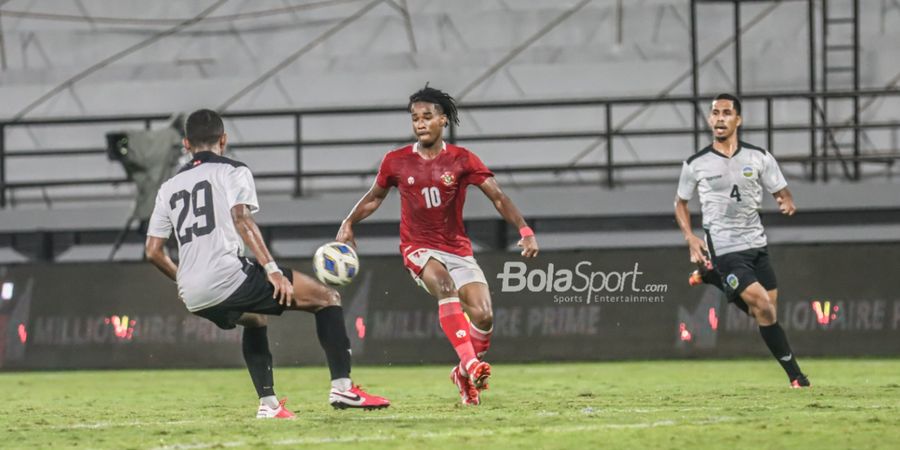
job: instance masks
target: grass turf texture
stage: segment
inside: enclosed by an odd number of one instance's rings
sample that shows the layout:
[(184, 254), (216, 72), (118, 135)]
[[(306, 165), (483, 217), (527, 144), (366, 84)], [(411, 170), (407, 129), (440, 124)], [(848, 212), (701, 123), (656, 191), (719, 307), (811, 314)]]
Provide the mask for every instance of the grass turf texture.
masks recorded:
[(519, 365), (497, 364), (481, 407), (462, 407), (448, 378), (449, 367), (358, 367), (354, 372), (355, 381), (393, 401), (393, 407), (379, 411), (334, 411), (327, 403), (327, 368), (275, 368), (277, 393), (290, 398), (288, 405), (299, 417), (293, 421), (255, 420), (256, 398), (246, 370), (32, 372), (0, 374), (2, 448), (289, 448), (312, 446), (334, 448), (531, 448), (900, 448), (900, 360), (800, 360), (815, 386), (809, 390), (791, 390), (776, 361), (671, 361)]

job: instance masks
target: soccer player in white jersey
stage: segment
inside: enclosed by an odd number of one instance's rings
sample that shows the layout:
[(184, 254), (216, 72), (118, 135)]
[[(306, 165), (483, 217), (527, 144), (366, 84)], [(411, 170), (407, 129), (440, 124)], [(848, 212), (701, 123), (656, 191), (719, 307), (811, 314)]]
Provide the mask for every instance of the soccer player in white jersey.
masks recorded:
[[(284, 310), (299, 310), (314, 313), (319, 341), (325, 352), (332, 378), (329, 402), (336, 408), (384, 408), (391, 404), (386, 399), (366, 393), (350, 381), (350, 343), (346, 332), (339, 294), (334, 290), (299, 272), (277, 265), (268, 249), (252, 216), (259, 208), (253, 176), (245, 164), (222, 156), (228, 141), (222, 120), (215, 111), (202, 109), (190, 114), (185, 123), (186, 136), (182, 144), (194, 157), (179, 172), (160, 187), (147, 233), (146, 256), (157, 268), (177, 283), (179, 295), (189, 311), (214, 323), (222, 329), (232, 329), (239, 325), (243, 326), (242, 347), (243, 355), (259, 398), (257, 418), (294, 418), (293, 414), (275, 397), (272, 368), (272, 360), (267, 337), (267, 315), (281, 315)], [(164, 245), (174, 230), (180, 251), (178, 265), (165, 253)], [(246, 247), (251, 250), (256, 260), (243, 257)]]
[[(686, 160), (683, 165), (675, 201), (675, 217), (689, 247), (691, 261), (701, 267), (695, 276), (722, 289), (730, 301), (757, 320), (763, 340), (788, 375), (792, 388), (808, 387), (810, 383), (801, 371), (783, 330), (777, 321), (777, 288), (775, 275), (769, 260), (766, 237), (759, 215), (764, 189), (774, 197), (782, 213), (791, 217), (797, 210), (783, 175), (773, 155), (765, 150), (738, 140), (738, 130), (742, 123), (740, 99), (730, 94), (720, 94), (712, 102), (708, 122), (713, 131), (713, 143)], [(705, 233), (706, 241), (693, 234), (688, 202), (698, 190)]]

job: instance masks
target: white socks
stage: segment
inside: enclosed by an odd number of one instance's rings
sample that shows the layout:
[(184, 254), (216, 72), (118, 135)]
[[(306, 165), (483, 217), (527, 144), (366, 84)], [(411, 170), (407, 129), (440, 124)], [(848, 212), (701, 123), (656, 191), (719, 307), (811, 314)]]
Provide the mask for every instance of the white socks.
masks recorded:
[(342, 392), (350, 390), (352, 386), (351, 378), (339, 378), (331, 381), (332, 389)]
[(260, 397), (260, 404), (268, 407), (272, 409), (277, 409), (279, 406), (279, 402), (275, 395), (270, 396)]
[[(350, 390), (352, 386), (352, 382), (350, 378), (341, 378), (330, 381), (332, 389), (342, 392)], [(264, 405), (272, 409), (277, 409), (279, 406), (279, 402), (276, 396), (272, 396), (260, 397), (260, 405)]]

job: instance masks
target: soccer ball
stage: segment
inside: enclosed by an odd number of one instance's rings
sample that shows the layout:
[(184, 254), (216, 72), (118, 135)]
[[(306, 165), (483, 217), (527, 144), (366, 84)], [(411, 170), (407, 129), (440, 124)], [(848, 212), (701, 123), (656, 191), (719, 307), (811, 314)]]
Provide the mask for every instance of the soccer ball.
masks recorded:
[(336, 286), (343, 286), (349, 284), (359, 271), (359, 261), (355, 250), (349, 245), (339, 242), (330, 242), (318, 248), (313, 258), (313, 269), (316, 276), (320, 281), (326, 284)]

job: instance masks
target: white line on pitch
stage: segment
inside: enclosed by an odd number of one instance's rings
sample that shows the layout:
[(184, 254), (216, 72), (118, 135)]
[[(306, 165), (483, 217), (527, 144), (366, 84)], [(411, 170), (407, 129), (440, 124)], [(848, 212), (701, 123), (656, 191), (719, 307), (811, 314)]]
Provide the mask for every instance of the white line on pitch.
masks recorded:
[[(182, 420), (160, 421), (148, 421), (136, 420), (117, 422), (106, 421), (100, 422), (28, 427), (33, 430), (66, 430), (89, 429), (100, 429), (122, 427), (161, 426), (189, 425), (207, 423), (218, 423), (220, 420), (207, 419), (205, 420)], [(385, 421), (408, 420), (440, 419), (441, 416), (430, 415), (426, 416), (393, 414), (389, 415), (358, 416), (347, 419), (351, 421)], [(594, 409), (590, 414), (619, 413), (643, 413), (665, 411), (676, 409), (680, 411), (708, 409), (717, 409), (715, 408), (603, 408)], [(448, 413), (445, 417), (456, 416)], [(538, 417), (543, 414), (537, 413)], [(549, 414), (546, 411), (543, 415)]]
[[(267, 445), (280, 446), (357, 442), (386, 441), (401, 439), (431, 439), (457, 437), (464, 435), (468, 436), (477, 431), (481, 436), (488, 435), (504, 435), (515, 434), (539, 427), (515, 427), (497, 430), (451, 430), (440, 432), (411, 433), (404, 435), (399, 435), (347, 437), (318, 437), (300, 438), (281, 440), (267, 443)], [(632, 423), (583, 425), (563, 427), (541, 428), (544, 433), (567, 433), (608, 429), (641, 429), (680, 425), (705, 425), (732, 421), (734, 418), (722, 416), (706, 420), (678, 422), (671, 420)], [(193, 450), (217, 447), (229, 447), (250, 446), (254, 444), (242, 441), (202, 443), (192, 444), (177, 444), (168, 446), (158, 447), (153, 450)]]
[(102, 422), (47, 426), (45, 427), (35, 427), (32, 429), (55, 429), (59, 430), (66, 429), (97, 429), (119, 427), (144, 426), (160, 425), (164, 426), (193, 424), (204, 423), (215, 423), (220, 421), (208, 419), (206, 420), (184, 420), (162, 421), (146, 421), (138, 420), (118, 422), (110, 422), (106, 421)]

